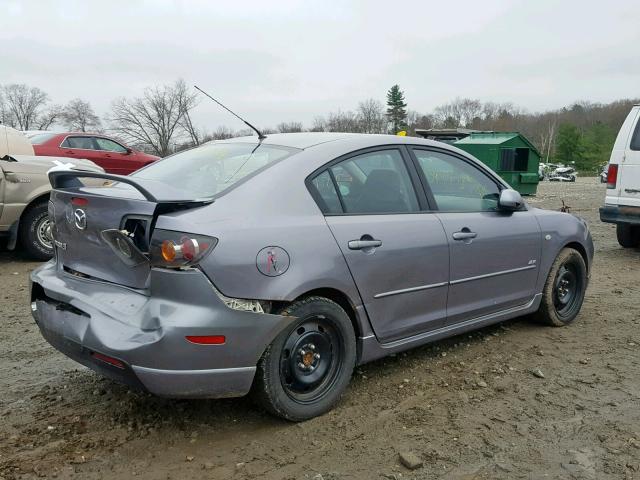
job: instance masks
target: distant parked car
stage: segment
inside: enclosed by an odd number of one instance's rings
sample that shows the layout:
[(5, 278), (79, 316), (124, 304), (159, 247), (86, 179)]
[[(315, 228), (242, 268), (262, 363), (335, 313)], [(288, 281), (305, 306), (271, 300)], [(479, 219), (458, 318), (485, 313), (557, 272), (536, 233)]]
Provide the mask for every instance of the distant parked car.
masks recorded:
[(100, 134), (66, 132), (66, 133), (44, 132), (30, 137), (36, 156), (51, 156), (81, 159), (88, 159), (101, 167), (108, 173), (127, 175), (159, 159), (159, 157), (136, 151), (111, 138)]
[(600, 208), (600, 217), (603, 222), (616, 224), (618, 243), (625, 248), (640, 247), (640, 104), (633, 107), (622, 126), (614, 144), (607, 171), (607, 186), (604, 206)]
[(574, 167), (557, 167), (549, 177), (549, 181), (570, 182), (575, 182), (578, 174)]
[(599, 175), (600, 181), (602, 183), (607, 183), (608, 171), (608, 165), (605, 165), (602, 169)]
[(12, 128), (0, 125), (0, 238), (7, 238), (7, 246), (11, 251), (19, 241), (27, 253), (35, 259), (44, 260), (50, 259), (54, 251), (48, 214), (48, 204), (51, 187), (47, 174), (52, 167), (63, 165), (67, 168), (102, 173), (104, 170), (90, 161), (79, 159), (72, 160), (58, 157), (39, 157), (34, 155), (32, 146), (24, 134)]

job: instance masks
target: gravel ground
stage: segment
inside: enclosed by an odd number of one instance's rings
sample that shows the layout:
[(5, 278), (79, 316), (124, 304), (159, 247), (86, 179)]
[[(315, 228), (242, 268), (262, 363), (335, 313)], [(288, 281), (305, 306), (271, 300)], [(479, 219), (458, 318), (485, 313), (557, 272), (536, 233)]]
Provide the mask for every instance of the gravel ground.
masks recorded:
[(301, 424), (285, 423), (258, 410), (246, 399), (214, 401), (169, 401), (138, 393), (104, 379), (60, 355), (42, 339), (30, 315), (28, 303), (28, 272), (38, 265), (9, 252), (0, 252), (0, 479), (48, 477), (89, 479), (138, 477), (151, 479), (230, 478), (298, 479), (441, 478), (461, 479), (510, 478), (640, 478), (640, 328), (638, 291), (640, 252), (618, 247), (613, 227), (599, 222), (597, 209), (604, 197), (604, 187), (593, 178), (584, 178), (573, 184), (543, 183), (531, 204), (557, 210), (564, 199), (573, 212), (589, 220), (597, 251), (586, 302), (575, 324), (567, 328), (541, 327), (524, 318), (426, 346), (358, 368), (343, 400), (333, 412)]

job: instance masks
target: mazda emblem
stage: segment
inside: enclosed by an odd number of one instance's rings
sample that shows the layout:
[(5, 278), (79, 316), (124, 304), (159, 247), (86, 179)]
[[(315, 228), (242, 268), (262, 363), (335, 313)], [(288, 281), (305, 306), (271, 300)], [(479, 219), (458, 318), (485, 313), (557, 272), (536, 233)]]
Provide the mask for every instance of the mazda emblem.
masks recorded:
[(75, 225), (79, 230), (83, 230), (86, 229), (87, 225), (87, 221), (86, 214), (82, 209), (76, 209), (74, 213), (75, 221)]

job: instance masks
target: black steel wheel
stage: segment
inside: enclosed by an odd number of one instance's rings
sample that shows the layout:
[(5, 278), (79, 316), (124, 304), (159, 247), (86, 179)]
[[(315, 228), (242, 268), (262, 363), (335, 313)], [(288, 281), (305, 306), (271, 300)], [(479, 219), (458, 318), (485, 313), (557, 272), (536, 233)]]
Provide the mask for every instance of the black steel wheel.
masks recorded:
[(335, 382), (344, 355), (343, 340), (340, 333), (329, 319), (323, 315), (306, 318), (289, 334), (280, 357), (280, 378), (285, 392), (294, 400), (300, 403), (312, 403), (318, 400), (330, 390)]
[(349, 317), (339, 304), (322, 297), (309, 297), (291, 304), (281, 311), (281, 315), (297, 317), (267, 348), (259, 362), (253, 388), (253, 395), (264, 408), (273, 414), (294, 421), (302, 421), (324, 413), (332, 408), (339, 399), (349, 382), (356, 359), (355, 333)]
[(538, 319), (547, 324), (554, 326), (564, 326), (574, 321), (580, 310), (583, 302), (588, 280), (586, 264), (582, 256), (577, 250), (570, 248), (565, 248), (558, 255), (551, 268), (543, 290), (543, 296), (540, 307), (536, 315)]

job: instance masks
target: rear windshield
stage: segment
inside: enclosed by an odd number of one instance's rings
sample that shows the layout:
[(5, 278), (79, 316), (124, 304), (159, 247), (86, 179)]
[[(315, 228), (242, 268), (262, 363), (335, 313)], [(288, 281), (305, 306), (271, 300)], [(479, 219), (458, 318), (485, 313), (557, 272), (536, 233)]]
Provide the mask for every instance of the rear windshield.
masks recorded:
[(251, 174), (293, 154), (298, 150), (273, 145), (233, 143), (222, 143), (218, 144), (208, 144), (176, 154), (156, 162), (131, 175), (138, 178), (158, 181), (192, 193), (197, 197), (211, 197), (230, 187)]
[(55, 136), (59, 134), (56, 133), (39, 133), (41, 134), (29, 135), (28, 137), (31, 143), (35, 145), (39, 145), (49, 140)]

